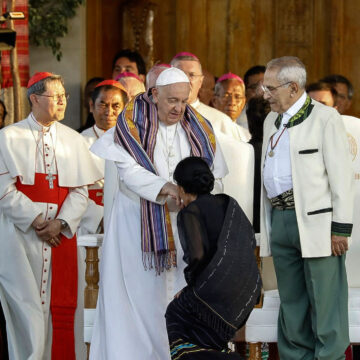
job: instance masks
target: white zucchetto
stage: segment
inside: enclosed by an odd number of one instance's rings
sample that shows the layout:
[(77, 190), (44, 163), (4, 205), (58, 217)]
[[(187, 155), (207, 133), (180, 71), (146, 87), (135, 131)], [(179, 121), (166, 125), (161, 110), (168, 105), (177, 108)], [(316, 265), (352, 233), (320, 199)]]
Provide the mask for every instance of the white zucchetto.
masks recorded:
[(161, 72), (156, 81), (156, 86), (163, 86), (178, 83), (189, 83), (189, 80), (186, 74), (181, 70), (177, 68), (173, 67), (171, 67)]

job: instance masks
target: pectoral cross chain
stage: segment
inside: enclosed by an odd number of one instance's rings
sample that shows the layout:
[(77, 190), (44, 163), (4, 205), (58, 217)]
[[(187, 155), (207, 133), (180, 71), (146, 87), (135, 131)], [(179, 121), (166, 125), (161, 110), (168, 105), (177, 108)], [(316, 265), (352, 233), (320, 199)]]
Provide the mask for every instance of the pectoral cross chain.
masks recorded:
[(54, 184), (53, 180), (57, 178), (52, 174), (50, 173), (46, 176), (46, 180), (48, 180), (49, 184), (49, 188), (52, 189), (54, 189)]

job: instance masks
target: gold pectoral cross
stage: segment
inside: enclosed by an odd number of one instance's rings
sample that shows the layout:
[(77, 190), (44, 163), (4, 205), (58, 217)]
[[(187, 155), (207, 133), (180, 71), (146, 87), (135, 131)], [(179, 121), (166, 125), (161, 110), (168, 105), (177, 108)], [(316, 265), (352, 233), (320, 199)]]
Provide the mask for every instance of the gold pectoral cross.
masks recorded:
[(54, 189), (54, 184), (53, 180), (57, 178), (53, 175), (54, 174), (48, 173), (47, 177), (46, 175), (46, 180), (48, 180), (49, 184), (49, 188), (52, 189)]

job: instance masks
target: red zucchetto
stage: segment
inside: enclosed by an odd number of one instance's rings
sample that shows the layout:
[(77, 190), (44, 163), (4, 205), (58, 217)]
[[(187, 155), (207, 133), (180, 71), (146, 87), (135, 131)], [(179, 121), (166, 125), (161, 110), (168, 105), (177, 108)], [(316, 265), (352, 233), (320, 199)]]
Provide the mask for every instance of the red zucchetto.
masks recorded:
[(116, 80), (108, 79), (110, 80), (105, 80), (97, 84), (95, 87), (96, 88), (103, 86), (111, 86), (116, 87), (118, 88), (126, 93), (128, 93), (127, 92), (123, 85), (117, 81)]
[(51, 76), (54, 76), (54, 74), (49, 72), (36, 72), (29, 80), (27, 86), (27, 88), (29, 88), (33, 85), (41, 80)]

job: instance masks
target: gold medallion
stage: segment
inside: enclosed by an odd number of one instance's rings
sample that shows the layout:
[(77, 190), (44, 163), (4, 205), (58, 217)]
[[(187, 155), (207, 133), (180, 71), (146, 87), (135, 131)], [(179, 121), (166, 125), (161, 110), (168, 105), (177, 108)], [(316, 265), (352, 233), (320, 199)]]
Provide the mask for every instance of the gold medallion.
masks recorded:
[(268, 154), (271, 158), (272, 156), (273, 158), (274, 154), (273, 150), (270, 150)]

